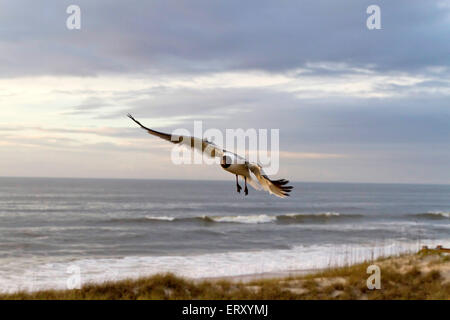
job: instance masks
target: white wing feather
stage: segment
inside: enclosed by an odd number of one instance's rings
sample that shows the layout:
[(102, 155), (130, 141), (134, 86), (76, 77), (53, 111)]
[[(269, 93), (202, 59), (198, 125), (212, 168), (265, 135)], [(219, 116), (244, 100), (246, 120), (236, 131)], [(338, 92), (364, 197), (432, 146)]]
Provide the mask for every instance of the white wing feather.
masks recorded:
[(263, 171), (261, 166), (257, 164), (253, 164), (249, 163), (248, 166), (250, 170), (256, 177), (264, 190), (281, 198), (284, 198), (288, 196), (293, 187), (289, 186), (285, 186), (289, 181), (283, 179), (279, 180), (271, 180)]

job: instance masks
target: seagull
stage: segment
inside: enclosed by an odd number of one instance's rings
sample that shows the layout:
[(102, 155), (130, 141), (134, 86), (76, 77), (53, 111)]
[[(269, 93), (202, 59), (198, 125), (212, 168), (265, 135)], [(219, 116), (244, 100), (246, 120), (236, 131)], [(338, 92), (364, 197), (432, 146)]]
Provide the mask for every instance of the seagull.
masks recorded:
[[(261, 165), (253, 163), (238, 155), (221, 148), (205, 139), (202, 139), (190, 136), (181, 136), (169, 134), (153, 130), (143, 125), (130, 114), (126, 115), (150, 134), (156, 136), (172, 143), (186, 146), (206, 154), (211, 157), (219, 157), (221, 167), (228, 172), (233, 173), (236, 177), (236, 182), (237, 192), (240, 193), (242, 188), (239, 184), (238, 177), (241, 176), (244, 180), (244, 194), (248, 195), (247, 183), (257, 190), (263, 189), (271, 194), (281, 198), (287, 197), (293, 188), (292, 186), (287, 186), (288, 180), (283, 179), (277, 180), (271, 180), (264, 172)], [(251, 173), (255, 176), (259, 184), (252, 178)]]

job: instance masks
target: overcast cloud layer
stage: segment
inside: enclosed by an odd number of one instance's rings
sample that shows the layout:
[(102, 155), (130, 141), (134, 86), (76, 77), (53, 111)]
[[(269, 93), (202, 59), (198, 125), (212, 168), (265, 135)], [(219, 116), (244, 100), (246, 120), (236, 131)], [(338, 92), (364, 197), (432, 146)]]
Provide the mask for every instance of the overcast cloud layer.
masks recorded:
[[(282, 156), (280, 175), (299, 181), (336, 181), (450, 183), (450, 6), (447, 1), (273, 1), (70, 1), (0, 1), (0, 104), (3, 115), (0, 119), (0, 176), (55, 176), (143, 178), (228, 178), (219, 168), (176, 166), (169, 161), (170, 147), (137, 129), (124, 115), (129, 111), (149, 126), (168, 131), (181, 127), (192, 130), (193, 120), (203, 120), (205, 128), (280, 128)], [(366, 29), (366, 7), (377, 3), (381, 8), (382, 30)], [(81, 30), (66, 29), (66, 7), (75, 3), (81, 7)]]
[[(1, 1), (0, 20), (2, 24), (0, 34), (2, 40), (1, 51), (1, 76), (8, 76), (54, 74), (83, 75), (94, 75), (104, 72), (189, 72), (193, 73), (204, 72), (254, 69), (272, 71), (284, 71), (305, 67), (309, 64), (330, 62), (350, 64), (354, 67), (371, 67), (376, 70), (416, 72), (447, 66), (450, 49), (449, 34), (449, 9), (447, 1), (427, 1), (413, 0), (377, 1), (382, 9), (382, 31), (373, 32), (365, 28), (366, 8), (375, 1), (352, 0), (348, 1), (275, 1), (271, 0), (245, 1), (176, 0), (146, 1), (76, 1), (82, 10), (82, 31), (69, 33), (65, 27), (65, 9), (74, 1)], [(331, 71), (317, 67), (314, 72), (319, 74)]]

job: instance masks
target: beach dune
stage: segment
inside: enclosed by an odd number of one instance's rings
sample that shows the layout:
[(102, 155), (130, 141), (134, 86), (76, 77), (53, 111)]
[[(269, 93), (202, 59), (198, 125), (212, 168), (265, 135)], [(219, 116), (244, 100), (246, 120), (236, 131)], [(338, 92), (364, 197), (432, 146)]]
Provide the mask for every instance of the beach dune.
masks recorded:
[[(84, 285), (81, 289), (67, 290), (47, 290), (28, 293), (22, 292), (0, 295), (0, 299), (223, 299), (227, 300), (238, 299), (391, 299), (450, 299), (450, 254), (429, 250), (422, 250), (416, 254), (407, 254), (336, 268), (330, 268), (319, 271), (309, 271), (260, 274), (256, 275), (200, 279), (195, 280), (178, 277), (172, 274), (161, 274), (139, 279)], [(370, 275), (367, 271), (370, 265), (377, 265), (380, 269), (380, 289), (368, 289), (367, 280)]]

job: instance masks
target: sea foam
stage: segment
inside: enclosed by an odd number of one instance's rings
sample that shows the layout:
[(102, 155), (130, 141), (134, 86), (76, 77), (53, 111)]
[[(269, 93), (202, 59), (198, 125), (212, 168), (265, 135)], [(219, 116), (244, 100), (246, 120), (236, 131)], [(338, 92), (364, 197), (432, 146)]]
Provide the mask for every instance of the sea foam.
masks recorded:
[[(372, 243), (362, 244), (353, 246), (329, 244), (325, 245), (295, 246), (290, 249), (247, 251), (238, 251), (195, 255), (153, 256), (128, 256), (120, 258), (84, 259), (69, 261), (49, 262), (45, 263), (32, 260), (27, 262), (22, 259), (12, 260), (0, 266), (0, 292), (14, 292), (20, 290), (33, 291), (47, 289), (66, 289), (68, 281), (72, 276), (80, 276), (81, 284), (96, 283), (148, 276), (158, 273), (172, 272), (177, 275), (192, 278), (219, 277), (281, 272), (288, 275), (289, 271), (312, 270), (329, 267), (346, 265), (372, 259), (382, 256), (418, 251), (419, 243), (409, 242), (389, 242), (383, 245)], [(432, 240), (423, 240), (421, 244), (436, 245)], [(450, 244), (439, 242), (445, 246)], [(73, 274), (78, 270), (80, 274)]]

